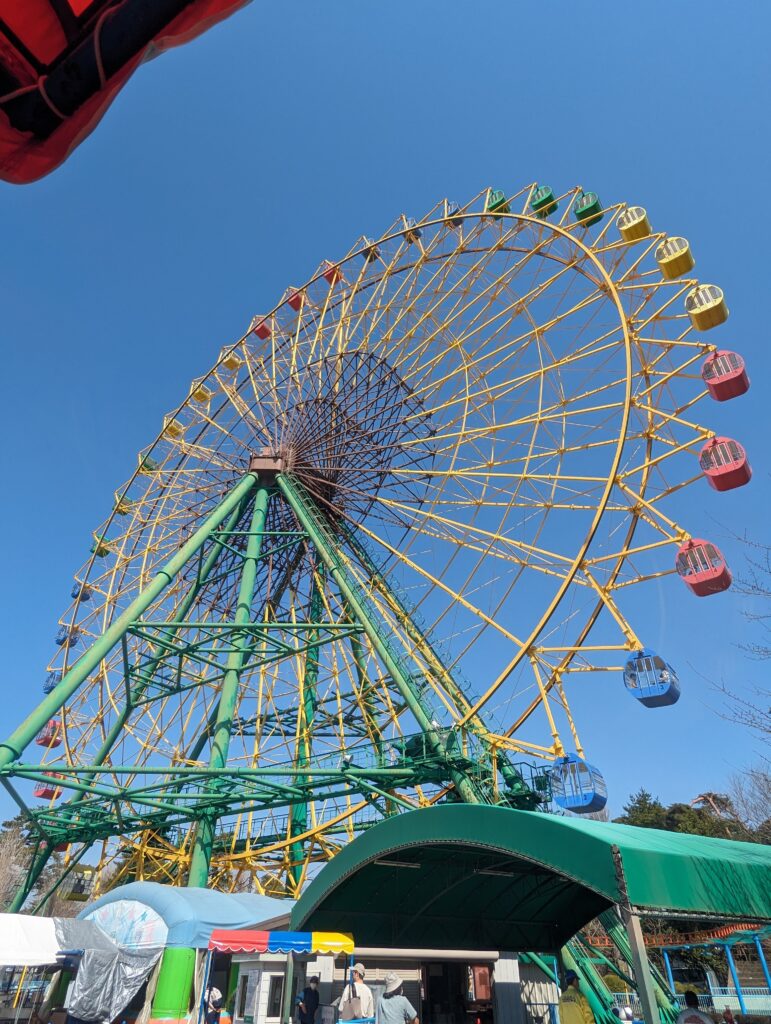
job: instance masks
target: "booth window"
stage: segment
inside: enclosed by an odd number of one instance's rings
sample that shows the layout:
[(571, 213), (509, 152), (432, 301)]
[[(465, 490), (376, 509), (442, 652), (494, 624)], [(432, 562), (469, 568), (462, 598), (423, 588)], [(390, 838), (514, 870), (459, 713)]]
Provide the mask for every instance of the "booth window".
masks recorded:
[(270, 979), (270, 983), (268, 1001), (268, 1010), (267, 1014), (268, 1018), (281, 1016), (283, 989), (283, 977), (274, 975)]
[(246, 1001), (248, 982), (249, 978), (245, 975), (240, 978), (240, 988), (237, 1015), (240, 1019), (245, 1019)]

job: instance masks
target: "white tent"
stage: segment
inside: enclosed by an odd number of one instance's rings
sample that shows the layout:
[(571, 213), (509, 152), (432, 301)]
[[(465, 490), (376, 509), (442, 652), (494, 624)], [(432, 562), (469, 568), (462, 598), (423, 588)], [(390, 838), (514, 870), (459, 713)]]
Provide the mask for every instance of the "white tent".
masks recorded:
[(61, 948), (57, 936), (53, 918), (37, 917), (27, 915), (2, 913), (0, 917), (0, 966), (33, 966), (56, 965), (57, 955)]
[(0, 966), (38, 967), (59, 965), (58, 956), (63, 952), (77, 953), (78, 970), (69, 996), (68, 1009), (72, 1015), (86, 1021), (112, 1021), (131, 1000), (160, 958), (162, 950), (158, 948), (145, 950), (122, 950), (94, 922), (77, 919), (36, 917), (22, 914), (0, 914)]

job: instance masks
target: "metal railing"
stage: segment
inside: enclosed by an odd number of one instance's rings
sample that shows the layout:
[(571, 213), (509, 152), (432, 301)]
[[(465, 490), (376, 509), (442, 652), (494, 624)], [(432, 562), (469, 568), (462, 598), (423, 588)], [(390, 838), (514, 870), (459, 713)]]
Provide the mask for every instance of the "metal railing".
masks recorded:
[(738, 995), (735, 988), (723, 986), (712, 986), (710, 995), (717, 1012), (721, 1012), (727, 1007), (734, 1013), (744, 1013), (751, 1015), (771, 1016), (771, 990), (765, 987), (741, 987), (741, 994), (745, 1009), (742, 1011)]
[[(709, 1014), (720, 1016), (726, 1007), (736, 1014), (742, 1014), (737, 993), (734, 988), (722, 987), (714, 987), (709, 994), (697, 994), (699, 1009)], [(742, 988), (742, 996), (747, 1016), (771, 1016), (771, 990), (760, 987)], [(642, 1008), (637, 993), (632, 990), (613, 994), (613, 1005), (619, 1008), (629, 1007), (636, 1019), (642, 1019)], [(685, 999), (683, 994), (677, 994), (675, 998), (680, 1009), (685, 1009)]]
[(554, 1003), (540, 1003), (526, 1002), (523, 1004), (525, 1024), (559, 1024), (558, 1005)]

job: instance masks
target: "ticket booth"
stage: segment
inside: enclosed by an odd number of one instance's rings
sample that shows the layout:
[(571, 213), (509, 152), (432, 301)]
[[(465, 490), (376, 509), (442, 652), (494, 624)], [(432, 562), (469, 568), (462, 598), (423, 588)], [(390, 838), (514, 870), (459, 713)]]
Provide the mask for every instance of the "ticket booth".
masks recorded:
[(198, 1024), (203, 1022), (205, 992), (215, 977), (228, 977), (227, 987), (220, 990), (229, 994), (228, 1007), (231, 1011), (234, 1024), (278, 1024), (293, 1017), (297, 991), (304, 986), (306, 975), (319, 974), (320, 1013), (318, 1019), (325, 1024), (334, 1024), (336, 1016), (330, 1000), (336, 959), (344, 968), (351, 960), (354, 947), (352, 935), (333, 932), (302, 932), (216, 929), (212, 932), (207, 951)]

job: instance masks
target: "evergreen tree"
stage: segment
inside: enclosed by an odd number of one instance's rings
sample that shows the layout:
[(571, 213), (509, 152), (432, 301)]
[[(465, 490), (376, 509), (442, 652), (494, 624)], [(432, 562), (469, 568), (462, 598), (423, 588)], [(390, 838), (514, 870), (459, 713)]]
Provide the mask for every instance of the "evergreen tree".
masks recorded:
[(642, 787), (637, 793), (632, 795), (623, 808), (623, 813), (615, 822), (641, 827), (666, 829), (666, 810), (663, 804), (649, 792)]

